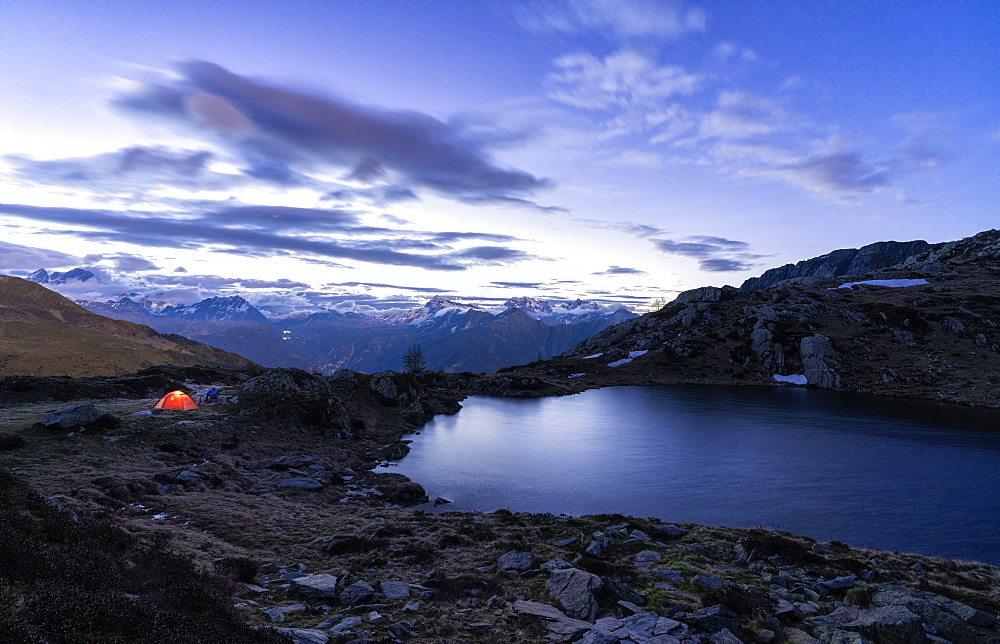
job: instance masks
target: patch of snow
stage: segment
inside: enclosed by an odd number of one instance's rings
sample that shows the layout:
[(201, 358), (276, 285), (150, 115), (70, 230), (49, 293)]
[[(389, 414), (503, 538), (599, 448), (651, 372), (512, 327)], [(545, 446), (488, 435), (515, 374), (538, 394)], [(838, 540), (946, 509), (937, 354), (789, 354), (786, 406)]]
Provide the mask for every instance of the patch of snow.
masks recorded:
[(930, 283), (925, 279), (888, 279), (886, 280), (868, 280), (841, 284), (837, 289), (841, 289), (845, 288), (850, 289), (854, 286), (859, 285), (870, 285), (890, 287), (906, 287), (926, 284)]
[(629, 357), (632, 358), (638, 357), (648, 353), (648, 350), (639, 350), (635, 351), (630, 351), (629, 353)]
[(591, 359), (598, 358), (605, 354), (602, 353), (599, 353), (588, 356), (586, 356), (580, 359)]
[(797, 385), (807, 385), (807, 379), (805, 375), (801, 374), (782, 375), (774, 374), (773, 379), (777, 382), (779, 382)]
[(624, 358), (607, 364), (608, 367), (615, 367), (632, 362), (632, 358)]
[(587, 374), (585, 373), (573, 373), (575, 374), (570, 374), (567, 379), (571, 379), (579, 377), (584, 376)]
[(163, 520), (167, 518), (169, 514), (165, 513), (161, 513), (154, 515), (151, 520)]

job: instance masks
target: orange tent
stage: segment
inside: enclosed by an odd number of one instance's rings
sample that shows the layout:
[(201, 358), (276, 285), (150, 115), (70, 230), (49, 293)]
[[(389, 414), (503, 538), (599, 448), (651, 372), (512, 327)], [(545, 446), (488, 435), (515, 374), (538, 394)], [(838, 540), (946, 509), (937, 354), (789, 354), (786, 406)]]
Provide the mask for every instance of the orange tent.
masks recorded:
[(187, 394), (180, 390), (176, 390), (165, 395), (155, 404), (154, 409), (176, 410), (180, 410), (184, 411), (197, 409), (199, 407), (192, 398)]

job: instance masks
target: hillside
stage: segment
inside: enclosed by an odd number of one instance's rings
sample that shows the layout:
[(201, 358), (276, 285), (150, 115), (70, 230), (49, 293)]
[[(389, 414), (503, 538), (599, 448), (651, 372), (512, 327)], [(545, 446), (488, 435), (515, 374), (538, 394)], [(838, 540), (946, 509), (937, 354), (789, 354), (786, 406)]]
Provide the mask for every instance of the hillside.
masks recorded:
[(205, 365), (239, 368), (249, 366), (250, 361), (238, 355), (207, 346), (180, 336), (161, 334), (146, 326), (106, 318), (91, 312), (38, 284), (15, 277), (0, 276), (0, 376), (29, 374), (54, 376), (115, 375), (134, 372), (153, 365), (172, 364), (182, 366)]
[(282, 367), (311, 368), (313, 364), (282, 339), (281, 334), (266, 323), (264, 316), (241, 297), (236, 296), (227, 298), (209, 298), (187, 307), (169, 306), (159, 314), (154, 314), (149, 308), (127, 298), (106, 302), (81, 302), (82, 306), (93, 312), (113, 319), (127, 321), (148, 326), (161, 333), (176, 334), (207, 345), (242, 355), (263, 366)]
[[(753, 385), (776, 385), (780, 376), (790, 383), (865, 393), (915, 397), (991, 407), (1000, 407), (1000, 231), (992, 230), (955, 242), (934, 246), (891, 267), (862, 275), (789, 279), (756, 291), (708, 287), (685, 292), (661, 310), (615, 325), (583, 341), (558, 358), (508, 370), (494, 379), (466, 383), (469, 390), (503, 392), (512, 376), (537, 378), (522, 395), (549, 395), (608, 385), (690, 383)], [(843, 285), (872, 280), (883, 283)]]

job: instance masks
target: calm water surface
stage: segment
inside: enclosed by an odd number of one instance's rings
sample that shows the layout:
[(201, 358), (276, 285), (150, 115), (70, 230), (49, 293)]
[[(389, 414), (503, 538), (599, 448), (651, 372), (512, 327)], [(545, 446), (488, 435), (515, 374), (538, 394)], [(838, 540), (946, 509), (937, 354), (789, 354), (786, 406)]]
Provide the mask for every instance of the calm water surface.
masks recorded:
[(669, 387), (613, 387), (560, 398), (526, 399), (470, 397), (456, 416), (439, 416), (415, 435), (409, 456), (390, 467), (423, 485), (432, 499), (440, 495), (455, 502), (439, 510), (507, 510), (572, 514), (616, 513), (714, 525), (777, 528), (823, 540), (837, 539), (850, 545), (978, 560), (1000, 565), (1000, 413), (967, 410), (920, 401), (903, 401), (797, 388)]

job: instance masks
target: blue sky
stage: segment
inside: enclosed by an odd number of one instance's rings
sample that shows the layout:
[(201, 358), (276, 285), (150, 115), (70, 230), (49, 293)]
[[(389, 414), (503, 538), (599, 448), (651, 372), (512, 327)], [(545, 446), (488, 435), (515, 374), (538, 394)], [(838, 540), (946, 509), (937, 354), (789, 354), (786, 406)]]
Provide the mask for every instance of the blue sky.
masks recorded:
[(276, 312), (325, 306), (362, 310), (419, 303), (434, 294), (489, 303), (519, 294), (551, 299), (580, 297), (635, 305), (705, 284), (734, 284), (776, 265), (884, 239), (948, 241), (996, 226), (998, 215), (997, 4), (988, 2), (522, 2), (92, 2), (0, 0), (0, 76), (5, 86), (0, 108), (0, 270), (13, 274), (86, 265), (99, 269), (103, 283), (63, 288), (73, 298), (102, 299), (127, 292), (173, 303), (238, 292)]

